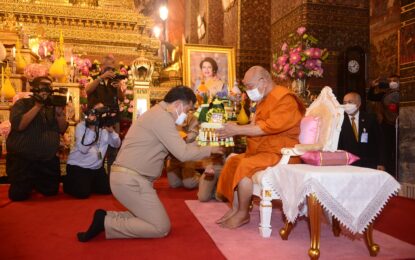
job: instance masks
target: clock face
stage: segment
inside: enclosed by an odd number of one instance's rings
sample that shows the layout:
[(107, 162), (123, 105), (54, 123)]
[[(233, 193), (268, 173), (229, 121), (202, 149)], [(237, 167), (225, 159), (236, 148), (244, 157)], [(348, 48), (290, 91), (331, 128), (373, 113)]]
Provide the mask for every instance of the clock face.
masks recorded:
[(350, 60), (348, 63), (348, 68), (349, 72), (353, 73), (357, 73), (358, 72), (360, 67), (359, 63), (355, 60)]

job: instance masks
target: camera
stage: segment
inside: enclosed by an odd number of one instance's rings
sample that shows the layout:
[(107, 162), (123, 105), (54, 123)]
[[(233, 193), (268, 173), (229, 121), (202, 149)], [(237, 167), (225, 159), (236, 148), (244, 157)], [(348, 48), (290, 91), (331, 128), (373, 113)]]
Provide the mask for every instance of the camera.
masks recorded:
[(114, 81), (118, 81), (123, 80), (128, 78), (128, 75), (121, 74), (117, 72), (116, 72), (114, 68), (107, 68), (101, 73), (104, 73), (108, 71), (113, 71), (115, 74), (114, 78), (111, 79)]
[[(103, 107), (94, 109), (91, 109), (86, 112), (85, 121), (87, 127), (94, 125), (100, 128), (108, 126), (112, 126), (116, 124), (118, 121), (118, 108), (113, 108), (106, 106)], [(88, 116), (89, 116), (92, 115), (96, 116), (96, 120), (89, 120)]]
[(113, 80), (117, 80), (117, 81), (126, 79), (129, 77), (127, 75), (121, 74), (116, 74), (114, 78), (113, 79)]
[[(33, 94), (33, 98), (37, 101), (45, 105), (46, 106), (65, 107), (67, 104), (67, 95), (68, 89), (66, 88), (53, 89), (50, 87), (45, 87), (41, 88), (37, 87), (32, 89)], [(38, 94), (41, 92), (45, 92), (49, 93), (48, 98), (44, 99)]]

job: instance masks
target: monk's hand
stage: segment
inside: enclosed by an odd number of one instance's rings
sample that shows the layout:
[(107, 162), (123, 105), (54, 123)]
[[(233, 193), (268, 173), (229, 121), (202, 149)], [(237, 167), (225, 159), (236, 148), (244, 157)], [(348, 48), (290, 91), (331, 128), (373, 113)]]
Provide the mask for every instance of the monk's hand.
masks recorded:
[(227, 123), (223, 125), (225, 126), (224, 127), (217, 130), (216, 131), (220, 139), (221, 138), (225, 138), (232, 137), (236, 135), (237, 135), (237, 131), (239, 126), (235, 123)]

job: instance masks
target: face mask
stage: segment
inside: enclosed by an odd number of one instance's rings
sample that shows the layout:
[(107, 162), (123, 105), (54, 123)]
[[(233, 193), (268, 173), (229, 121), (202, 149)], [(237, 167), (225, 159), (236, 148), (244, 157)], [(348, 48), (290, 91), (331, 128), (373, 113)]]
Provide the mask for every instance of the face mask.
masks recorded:
[(178, 125), (182, 125), (186, 119), (187, 117), (187, 113), (186, 115), (183, 111), (183, 105), (182, 108), (182, 112), (179, 114), (176, 108), (176, 113), (178, 117), (175, 122), (177, 126)]
[(255, 102), (260, 101), (263, 97), (263, 93), (261, 94), (258, 89), (259, 88), (254, 88), (256, 89), (248, 90), (246, 92), (247, 94), (250, 99)]
[(399, 83), (394, 81), (390, 82), (389, 85), (390, 89), (395, 89), (399, 88)]
[(346, 113), (349, 115), (354, 114), (352, 113), (356, 112), (357, 108), (356, 104), (347, 103), (349, 104), (344, 104), (343, 107)]

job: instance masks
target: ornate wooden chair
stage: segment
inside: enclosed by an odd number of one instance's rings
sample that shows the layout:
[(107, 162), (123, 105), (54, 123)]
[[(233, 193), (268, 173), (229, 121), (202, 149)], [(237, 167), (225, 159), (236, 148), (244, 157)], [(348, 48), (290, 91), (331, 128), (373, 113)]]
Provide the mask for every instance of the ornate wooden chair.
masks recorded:
[[(389, 197), (399, 189), (399, 184), (385, 172), (353, 166), (317, 166), (298, 164), (288, 164), (289, 158), (293, 156), (299, 156), (308, 151), (336, 151), (344, 115), (344, 111), (329, 87), (325, 87), (317, 98), (306, 111), (306, 116), (319, 117), (319, 135), (315, 144), (299, 144), (292, 148), (283, 148), (281, 152), (283, 156), (278, 164), (257, 173), (253, 176), (254, 188), (254, 195), (260, 197), (260, 220), (259, 229), (261, 237), (270, 237), (272, 231), (271, 226), (272, 200), (281, 199), (286, 222), (284, 227), (280, 231), (280, 235), (283, 240), (287, 240), (297, 216), (306, 214), (308, 206), (308, 213), (310, 224), (310, 235), (311, 245), (308, 253), (311, 259), (318, 259), (320, 254), (319, 247), (321, 204), (332, 215), (333, 231), (335, 236), (339, 236), (340, 232), (339, 220), (350, 230), (355, 233), (365, 233), (365, 240), (371, 256), (376, 256), (380, 247), (374, 243), (372, 237), (372, 222), (386, 202)], [(375, 184), (377, 189), (385, 191), (371, 201), (365, 201), (370, 207), (370, 211), (364, 209), (356, 216), (344, 210), (341, 204), (337, 202), (335, 198), (331, 198), (329, 193), (334, 187), (332, 183), (341, 187), (343, 179), (352, 178), (356, 181), (365, 180)], [(296, 189), (296, 185), (301, 181), (305, 182), (301, 189)], [(353, 198), (347, 198), (347, 193), (342, 200), (350, 199), (349, 204), (354, 202)], [(359, 186), (360, 190), (364, 191), (364, 186)], [(299, 208), (300, 203), (304, 203), (304, 207)]]

